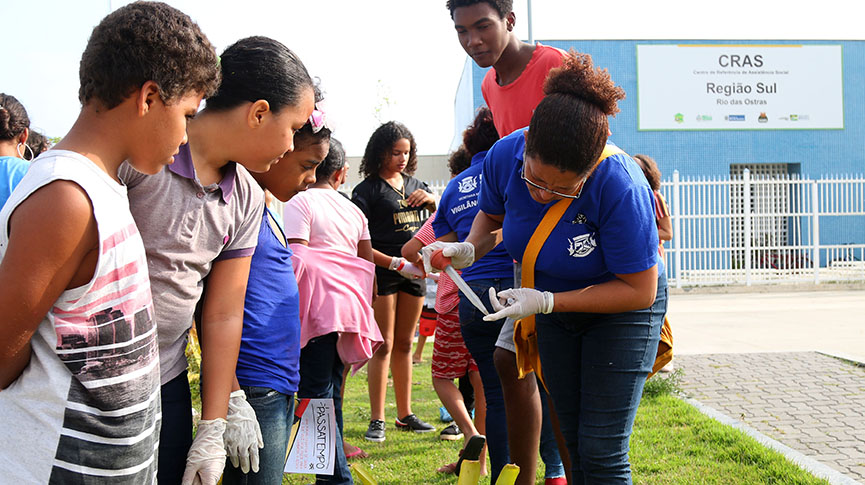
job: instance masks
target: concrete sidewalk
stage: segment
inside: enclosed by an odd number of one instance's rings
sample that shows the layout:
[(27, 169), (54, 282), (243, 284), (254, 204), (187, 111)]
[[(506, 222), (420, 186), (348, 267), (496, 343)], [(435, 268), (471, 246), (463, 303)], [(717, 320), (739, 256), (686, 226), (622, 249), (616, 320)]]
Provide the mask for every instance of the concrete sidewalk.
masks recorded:
[(865, 362), (865, 290), (845, 291), (811, 291), (772, 293), (757, 292), (716, 294), (703, 293), (671, 294), (668, 313), (674, 334), (675, 351), (677, 355), (719, 353), (823, 351)]
[(672, 294), (669, 315), (674, 335), (675, 365), (684, 371), (683, 387), (689, 396), (735, 420), (840, 473), (830, 476), (832, 483), (865, 483), (865, 367), (819, 353), (823, 352), (865, 362), (865, 290), (767, 293), (691, 294)]

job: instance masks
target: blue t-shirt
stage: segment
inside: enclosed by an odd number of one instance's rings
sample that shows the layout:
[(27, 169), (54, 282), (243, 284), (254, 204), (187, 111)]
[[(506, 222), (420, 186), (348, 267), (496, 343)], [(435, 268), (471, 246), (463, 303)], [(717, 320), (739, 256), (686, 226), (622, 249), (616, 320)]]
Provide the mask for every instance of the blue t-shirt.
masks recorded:
[[(572, 202), (542, 247), (535, 264), (535, 287), (542, 290), (563, 291), (577, 289), (611, 280), (615, 274), (638, 273), (658, 264), (659, 275), (664, 271), (658, 256), (658, 240), (652, 192), (640, 168), (628, 155), (621, 153), (609, 157), (601, 162), (586, 182), (580, 198)], [(520, 262), (528, 242), (546, 212), (555, 202), (541, 204), (533, 200), (520, 174), (525, 143), (523, 130), (519, 130), (497, 142), (489, 151), (484, 162), (479, 209), (490, 215), (504, 215), (503, 240), (509, 254)]]
[(0, 209), (6, 203), (12, 192), (24, 176), (29, 168), (30, 163), (22, 159), (15, 157), (4, 156), (0, 158)]
[[(478, 210), (478, 197), (480, 193), (483, 163), (487, 151), (482, 151), (472, 157), (471, 166), (449, 181), (441, 197), (436, 217), (432, 224), (437, 239), (455, 230), (459, 241), (464, 241), (470, 232), (471, 227)], [(491, 251), (472, 265), (462, 271), (462, 277), (467, 281), (492, 278), (511, 278), (513, 274), (513, 259), (508, 254), (503, 244), (499, 244)]]
[(256, 386), (270, 388), (285, 394), (291, 394), (297, 391), (299, 382), (300, 328), (298, 288), (291, 260), (292, 252), (290, 248), (283, 246), (268, 220), (268, 209), (265, 209), (260, 228), (258, 244), (252, 257), (245, 299), (243, 330), (236, 372), (237, 379), (242, 386)]

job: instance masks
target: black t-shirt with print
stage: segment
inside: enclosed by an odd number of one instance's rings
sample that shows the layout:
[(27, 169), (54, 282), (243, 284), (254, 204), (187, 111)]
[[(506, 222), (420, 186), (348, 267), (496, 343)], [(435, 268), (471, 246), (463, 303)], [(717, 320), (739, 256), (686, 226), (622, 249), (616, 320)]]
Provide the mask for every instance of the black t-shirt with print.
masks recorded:
[(372, 248), (392, 256), (399, 256), (402, 247), (424, 223), (429, 216), (426, 206), (410, 207), (406, 202), (406, 197), (416, 190), (421, 189), (431, 192), (427, 184), (403, 173), (403, 192), (398, 191), (377, 175), (368, 177), (354, 188), (351, 199), (362, 211), (368, 219)]

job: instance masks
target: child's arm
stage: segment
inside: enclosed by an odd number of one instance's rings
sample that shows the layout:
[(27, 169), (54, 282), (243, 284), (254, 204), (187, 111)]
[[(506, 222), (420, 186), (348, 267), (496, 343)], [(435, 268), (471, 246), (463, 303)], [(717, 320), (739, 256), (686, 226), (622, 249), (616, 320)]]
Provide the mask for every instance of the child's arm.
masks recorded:
[(363, 239), (358, 242), (357, 256), (361, 258), (374, 263), (374, 255), (373, 250), (370, 239)]
[(671, 217), (665, 217), (657, 220), (657, 224), (660, 242), (669, 241), (673, 238), (673, 230)]
[(201, 323), (202, 335), (200, 335), (202, 352), (201, 373), (202, 419), (208, 420), (227, 417), (229, 396), (234, 386), (236, 368), (242, 331), (245, 293), (250, 269), (251, 256), (221, 260), (214, 262), (208, 278), (207, 289), (203, 305)]
[(55, 181), (37, 190), (16, 208), (9, 221), (9, 240), (7, 250), (0, 265), (0, 366), (0, 389), (4, 389), (17, 379), (29, 362), (31, 349), (30, 341), (39, 324), (64, 290), (85, 284), (93, 278), (98, 256), (98, 231), (90, 200), (82, 188), (73, 182)]

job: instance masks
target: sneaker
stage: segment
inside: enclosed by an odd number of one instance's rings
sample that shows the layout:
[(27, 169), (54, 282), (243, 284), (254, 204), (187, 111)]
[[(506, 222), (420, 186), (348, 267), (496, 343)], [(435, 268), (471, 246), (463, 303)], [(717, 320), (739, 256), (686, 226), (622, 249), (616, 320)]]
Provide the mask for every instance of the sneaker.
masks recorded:
[(463, 434), (456, 423), (452, 423), (442, 430), (440, 434), (440, 439), (443, 440), (452, 441), (462, 439), (464, 435)]
[(365, 439), (369, 441), (377, 442), (381, 442), (385, 441), (385, 422), (382, 420), (372, 420), (369, 424), (368, 429), (365, 435)]
[(395, 424), (397, 428), (406, 431), (412, 431), (418, 433), (423, 433), (435, 431), (435, 427), (421, 420), (414, 414), (409, 414), (408, 416), (396, 420)]

